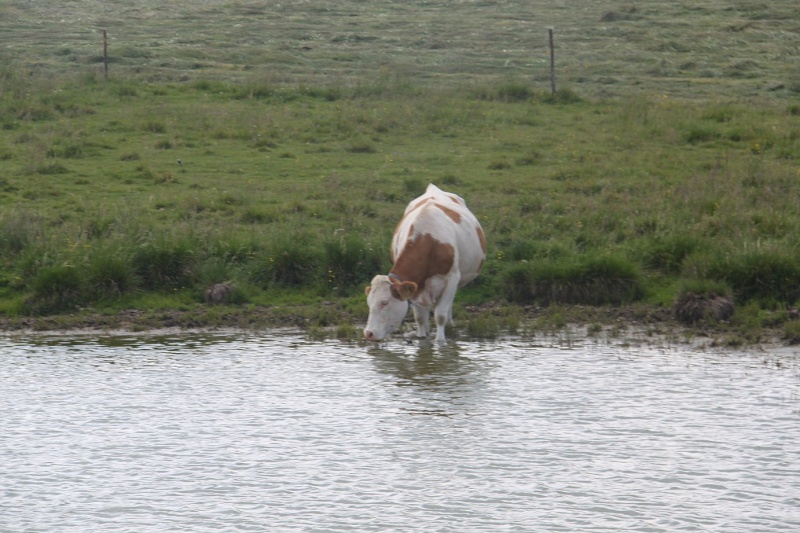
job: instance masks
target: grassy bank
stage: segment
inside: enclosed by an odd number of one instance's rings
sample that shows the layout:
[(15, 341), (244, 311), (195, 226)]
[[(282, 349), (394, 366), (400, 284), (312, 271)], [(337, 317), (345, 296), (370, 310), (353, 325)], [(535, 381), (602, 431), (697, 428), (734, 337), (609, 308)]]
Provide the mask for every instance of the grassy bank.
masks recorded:
[[(483, 276), (457, 296), (456, 318), (465, 334), (491, 336), (499, 332), (558, 327), (572, 320), (592, 324), (638, 322), (649, 326), (670, 319), (675, 301), (733, 301), (733, 316), (698, 315), (686, 334), (710, 327), (723, 343), (753, 343), (777, 332), (791, 342), (800, 338), (794, 307), (800, 298), (800, 170), (800, 97), (786, 62), (754, 67), (754, 76), (722, 72), (699, 83), (683, 69), (656, 91), (659, 77), (617, 59), (618, 75), (637, 79), (624, 85), (600, 82), (596, 64), (553, 95), (521, 68), (495, 69), (497, 57), (480, 42), (511, 38), (504, 31), (528, 19), (484, 14), (482, 3), (462, 3), (458, 16), (475, 28), (472, 68), (459, 72), (469, 44), (437, 27), (428, 30), (448, 51), (434, 55), (442, 62), (454, 52), (453, 70), (429, 65), (428, 44), (411, 45), (409, 28), (380, 28), (380, 20), (411, 21), (413, 14), (392, 3), (353, 4), (355, 21), (319, 6), (318, 21), (352, 25), (349, 39), (339, 40), (336, 25), (319, 34), (310, 34), (309, 21), (232, 1), (167, 19), (184, 37), (218, 45), (201, 51), (187, 43), (169, 44), (169, 55), (199, 53), (199, 67), (165, 59), (167, 50), (146, 41), (115, 56), (109, 80), (85, 51), (81, 34), (57, 45), (19, 40), (0, 67), (0, 305), (5, 327), (222, 326), (293, 325), (353, 339), (367, 316), (362, 290), (373, 274), (389, 270), (389, 237), (407, 202), (432, 182), (465, 198), (482, 223), (490, 245)], [(599, 12), (579, 10), (586, 39), (599, 46), (610, 27), (633, 33), (614, 40), (629, 46), (635, 29), (651, 37), (663, 16), (680, 14), (645, 4), (638, 8), (599, 5)], [(753, 39), (790, 23), (778, 7), (768, 13), (710, 2), (703, 13), (682, 12), (689, 36), (731, 17), (749, 23), (729, 31)], [(306, 34), (315, 43), (288, 53), (281, 77), (265, 72), (276, 58), (246, 53), (245, 37), (266, 30), (298, 45)], [(116, 13), (118, 34), (130, 29), (124, 21), (155, 22), (155, 14), (133, 7)], [(287, 25), (214, 32), (211, 23), (234, 20)], [(16, 9), (22, 22), (8, 35), (22, 35), (35, 7), (13, 2), (0, 9)], [(783, 28), (772, 53), (796, 48), (797, 35)], [(421, 23), (442, 10), (436, 3), (418, 6)], [(345, 45), (359, 57), (337, 69)], [(257, 45), (260, 55), (289, 44)], [(708, 42), (702, 61), (719, 59)], [(477, 32), (488, 19), (497, 35)], [(641, 54), (686, 53), (664, 47)], [(56, 32), (49, 13), (40, 25)], [(390, 49), (393, 68), (380, 67)]]

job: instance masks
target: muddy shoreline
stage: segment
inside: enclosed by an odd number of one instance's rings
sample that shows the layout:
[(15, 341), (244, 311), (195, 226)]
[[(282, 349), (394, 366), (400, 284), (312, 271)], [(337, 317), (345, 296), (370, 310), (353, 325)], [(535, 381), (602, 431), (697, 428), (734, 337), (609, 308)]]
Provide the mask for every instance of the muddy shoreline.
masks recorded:
[[(308, 317), (305, 307), (225, 306), (200, 307), (182, 310), (125, 310), (114, 313), (101, 313), (85, 310), (74, 313), (44, 316), (0, 317), (0, 333), (8, 335), (19, 334), (148, 333), (156, 331), (185, 332), (245, 331), (250, 332), (289, 329), (306, 332), (316, 337), (337, 337), (344, 340), (361, 341), (362, 318), (350, 317), (333, 302), (323, 302), (342, 320), (336, 324), (319, 324)], [(518, 327), (513, 331), (488, 331), (483, 337), (490, 338), (505, 335), (556, 335), (569, 332), (621, 342), (689, 344), (712, 348), (751, 348), (766, 350), (791, 347), (796, 344), (785, 337), (779, 326), (746, 332), (728, 323), (686, 325), (677, 321), (670, 310), (646, 306), (612, 307), (575, 306), (554, 308), (528, 306), (522, 308)], [(465, 311), (470, 314), (501, 315), (508, 310), (501, 304), (492, 303), (480, 306), (465, 306)], [(456, 328), (455, 338), (469, 336), (468, 332)], [(406, 319), (405, 329), (410, 329), (412, 320), (410, 314)], [(459, 326), (465, 321), (462, 314)]]

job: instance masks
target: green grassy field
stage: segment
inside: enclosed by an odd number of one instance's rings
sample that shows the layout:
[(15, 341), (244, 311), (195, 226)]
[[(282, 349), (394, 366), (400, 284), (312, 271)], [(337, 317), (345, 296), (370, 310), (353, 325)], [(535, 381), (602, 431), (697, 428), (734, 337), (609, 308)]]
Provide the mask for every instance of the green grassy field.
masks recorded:
[[(182, 325), (247, 325), (263, 314), (267, 322), (297, 324), (351, 339), (367, 316), (362, 290), (373, 274), (389, 270), (388, 239), (407, 202), (432, 182), (463, 195), (484, 226), (490, 252), (483, 275), (457, 297), (456, 317), (464, 334), (490, 336), (502, 331), (522, 332), (571, 320), (598, 321), (598, 309), (638, 317), (667, 315), (674, 302), (687, 295), (733, 299), (736, 312), (727, 320), (700, 320), (728, 342), (757, 342), (777, 327), (790, 341), (800, 337), (794, 310), (800, 296), (800, 25), (791, 2), (591, 3), (581, 9), (559, 1), (540, 7), (521, 2), (310, 2), (266, 6), (253, 2), (72, 2), (47, 5), (9, 1), (0, 6), (5, 49), (0, 58), (0, 310), (10, 328), (47, 315), (50, 327), (142, 312), (149, 327), (178, 312), (191, 318)], [(558, 93), (551, 96), (546, 29), (555, 27)], [(206, 304), (208, 288), (225, 283), (224, 306)], [(109, 31), (110, 78), (103, 78), (102, 29)], [(545, 322), (530, 324), (531, 305)]]
[(794, 1), (782, 0), (772, 2), (716, 0), (665, 2), (656, 1), (528, 2), (501, 0), (396, 2), (387, 0), (326, 2), (319, 0), (284, 3), (176, 0), (171, 2), (78, 0), (59, 2), (7, 1), (0, 6), (5, 54), (20, 60), (20, 65), (50, 78), (54, 73), (100, 71), (102, 64), (102, 29), (109, 32), (110, 75), (124, 79), (135, 77), (153, 82), (212, 78), (236, 81), (259, 79), (275, 83), (319, 85), (361, 85), (389, 75), (409, 78), (422, 85), (493, 83), (502, 78), (525, 79), (541, 89), (549, 89), (548, 28), (554, 27), (558, 81), (588, 97), (629, 96), (639, 94), (667, 94), (674, 97), (746, 97), (774, 99), (795, 96), (800, 88), (800, 25)]

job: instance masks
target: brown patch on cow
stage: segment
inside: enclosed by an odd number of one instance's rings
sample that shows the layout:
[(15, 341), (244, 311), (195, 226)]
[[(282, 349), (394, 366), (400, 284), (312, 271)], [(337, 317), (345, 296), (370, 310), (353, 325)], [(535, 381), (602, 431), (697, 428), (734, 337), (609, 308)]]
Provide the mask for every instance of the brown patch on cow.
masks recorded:
[(481, 227), (477, 225), (476, 231), (477, 229), (478, 238), (484, 255), (486, 254), (487, 250), (485, 235)]
[(457, 224), (461, 224), (461, 215), (455, 211), (445, 206), (438, 203), (433, 204), (438, 208), (442, 210), (447, 216)]
[(456, 196), (451, 194), (447, 194), (446, 196), (452, 200), (454, 202), (462, 206), (466, 207), (466, 206), (460, 198)]
[(433, 199), (431, 197), (427, 197), (420, 200), (414, 204), (410, 204), (410, 209), (408, 209), (408, 211), (405, 216), (408, 216), (409, 214), (427, 203)]
[(426, 281), (430, 278), (437, 275), (446, 275), (451, 271), (455, 258), (455, 250), (453, 245), (440, 242), (427, 232), (414, 240), (408, 240), (395, 262), (391, 272), (397, 275), (400, 279), (417, 283), (417, 294), (424, 289)]

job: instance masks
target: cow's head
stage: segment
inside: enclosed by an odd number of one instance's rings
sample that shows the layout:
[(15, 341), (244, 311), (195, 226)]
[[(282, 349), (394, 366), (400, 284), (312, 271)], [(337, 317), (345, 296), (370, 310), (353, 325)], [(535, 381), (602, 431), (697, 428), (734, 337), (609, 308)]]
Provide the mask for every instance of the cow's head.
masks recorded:
[(376, 275), (370, 285), (365, 288), (369, 310), (369, 315), (366, 327), (363, 332), (364, 336), (367, 340), (380, 341), (399, 328), (408, 311), (409, 306), (408, 302), (417, 288), (417, 284), (409, 281), (403, 282), (385, 275)]

